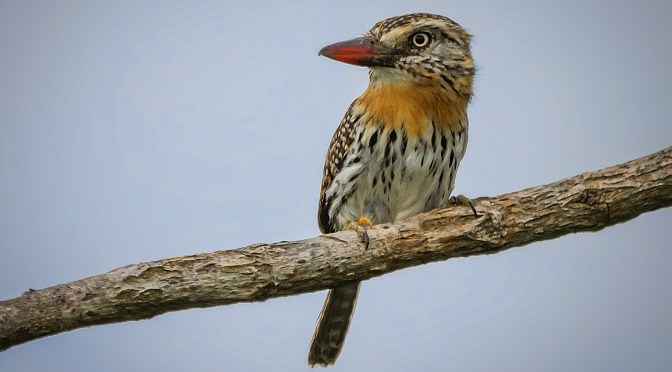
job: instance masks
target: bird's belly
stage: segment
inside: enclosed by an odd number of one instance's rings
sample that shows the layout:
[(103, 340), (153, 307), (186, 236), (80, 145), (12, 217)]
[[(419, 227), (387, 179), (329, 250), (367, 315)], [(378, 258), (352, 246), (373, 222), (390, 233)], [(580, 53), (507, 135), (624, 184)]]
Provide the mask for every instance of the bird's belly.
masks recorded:
[(357, 152), (361, 158), (357, 168), (345, 169), (343, 183), (346, 179), (351, 182), (352, 188), (347, 198), (343, 200), (336, 218), (339, 224), (346, 220), (356, 221), (361, 217), (367, 217), (374, 223), (384, 223), (396, 221), (446, 205), (451, 195), (456, 171), (464, 150), (463, 143), (450, 134), (448, 140), (432, 139), (432, 136), (412, 140), (396, 141), (389, 146), (382, 140), (380, 146), (371, 150), (369, 154), (364, 151)]
[[(363, 192), (353, 198), (353, 204), (361, 215), (369, 218), (376, 223), (385, 223), (399, 220), (440, 207), (445, 204), (452, 190), (452, 171), (449, 166), (435, 166), (430, 170), (427, 166), (417, 167), (407, 167), (403, 170), (403, 165), (394, 168), (395, 177), (391, 179), (392, 170), (383, 168), (379, 169), (371, 169), (368, 175), (368, 179), (361, 181), (370, 186), (369, 192)], [(373, 185), (376, 177), (378, 181)], [(367, 190), (366, 186), (361, 190)], [(443, 171), (444, 176), (440, 176)], [(441, 183), (438, 178), (442, 178)]]

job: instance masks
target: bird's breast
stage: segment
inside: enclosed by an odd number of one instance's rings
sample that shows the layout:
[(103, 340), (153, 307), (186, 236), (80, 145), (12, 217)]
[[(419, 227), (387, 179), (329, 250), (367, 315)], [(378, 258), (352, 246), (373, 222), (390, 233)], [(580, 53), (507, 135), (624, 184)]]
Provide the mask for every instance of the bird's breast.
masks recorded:
[(362, 122), (371, 126), (383, 126), (388, 130), (405, 131), (409, 139), (421, 138), (427, 135), (432, 125), (439, 126), (439, 130), (458, 132), (466, 129), (466, 111), (468, 103), (468, 99), (459, 99), (443, 93), (442, 88), (432, 85), (422, 85), (402, 83), (375, 85), (370, 86), (358, 100), (358, 109), (362, 114)]
[[(344, 165), (327, 192), (327, 198), (334, 199), (329, 213), (337, 224), (341, 224), (345, 219), (356, 220), (363, 216), (377, 223), (391, 222), (445, 205), (450, 197), (457, 168), (465, 150), (466, 142), (466, 129), (453, 132), (448, 125), (427, 121), (417, 125), (418, 132), (414, 134), (409, 133), (407, 126), (396, 127), (383, 125), (360, 125), (356, 127), (356, 138), (345, 160)], [(462, 120), (466, 121), (466, 115)]]
[(324, 199), (328, 201), (328, 213), (333, 224), (338, 231), (345, 219), (355, 221), (362, 217), (367, 217), (375, 223), (391, 222), (445, 205), (450, 197), (456, 171), (466, 146), (468, 122), (466, 112), (468, 100), (463, 101), (451, 99), (432, 86), (401, 84), (373, 85), (354, 103), (349, 117), (353, 140), (342, 162), (342, 166), (325, 192)]

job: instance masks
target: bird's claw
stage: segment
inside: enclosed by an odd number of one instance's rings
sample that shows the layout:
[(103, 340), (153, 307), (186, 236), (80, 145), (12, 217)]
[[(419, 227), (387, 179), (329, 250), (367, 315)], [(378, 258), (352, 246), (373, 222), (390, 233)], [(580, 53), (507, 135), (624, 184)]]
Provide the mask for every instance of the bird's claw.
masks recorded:
[(369, 235), (367, 230), (374, 225), (369, 218), (362, 217), (356, 222), (349, 220), (344, 221), (343, 226), (343, 230), (349, 230), (357, 232), (360, 237), (365, 245), (365, 249), (368, 249), (370, 241)]
[(475, 208), (475, 207), (472, 201), (467, 197), (463, 195), (459, 195), (455, 196), (451, 196), (451, 198), (452, 202), (456, 205), (461, 205), (470, 207), (474, 215), (474, 217), (479, 217), (479, 215)]

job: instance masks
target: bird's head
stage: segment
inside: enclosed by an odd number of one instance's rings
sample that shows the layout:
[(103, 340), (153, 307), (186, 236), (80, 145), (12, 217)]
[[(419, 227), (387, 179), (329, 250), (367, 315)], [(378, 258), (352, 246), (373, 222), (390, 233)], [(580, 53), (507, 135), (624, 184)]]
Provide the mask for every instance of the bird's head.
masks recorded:
[(470, 35), (459, 25), (447, 17), (421, 13), (416, 13), (391, 18), (378, 22), (365, 36), (327, 46), (320, 50), (319, 54), (342, 62), (369, 68), (372, 87), (394, 85), (429, 86), (439, 88), (451, 97), (468, 100), (471, 98), (475, 65), (470, 52)]

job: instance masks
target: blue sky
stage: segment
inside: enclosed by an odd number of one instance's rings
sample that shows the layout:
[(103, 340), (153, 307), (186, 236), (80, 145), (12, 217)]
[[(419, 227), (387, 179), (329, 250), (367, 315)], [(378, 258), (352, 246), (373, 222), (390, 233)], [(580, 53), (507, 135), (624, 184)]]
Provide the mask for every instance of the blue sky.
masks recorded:
[[(662, 1), (517, 1), (241, 2), (53, 2), (3, 1), (0, 8), (0, 299), (14, 298), (29, 288), (44, 288), (108, 271), (127, 264), (244, 246), (254, 243), (304, 239), (317, 236), (316, 211), (324, 156), (332, 134), (351, 101), (364, 91), (369, 80), (365, 70), (316, 56), (322, 46), (362, 34), (380, 19), (421, 10), (449, 16), (474, 34), (473, 51), (479, 69), (470, 116), (470, 144), (457, 176), (455, 192), (473, 197), (498, 195), (623, 162), (663, 149), (672, 143), (672, 76), (669, 72), (672, 5)], [(597, 233), (573, 235), (485, 257), (457, 259), (401, 271), (365, 282), (346, 346), (333, 371), (388, 371), (665, 370), (672, 366), (671, 210), (662, 210)], [(321, 292), (270, 301), (172, 313), (151, 320), (87, 328), (35, 341), (0, 353), (0, 371), (68, 370), (202, 370), (305, 371), (307, 347), (326, 292)]]

